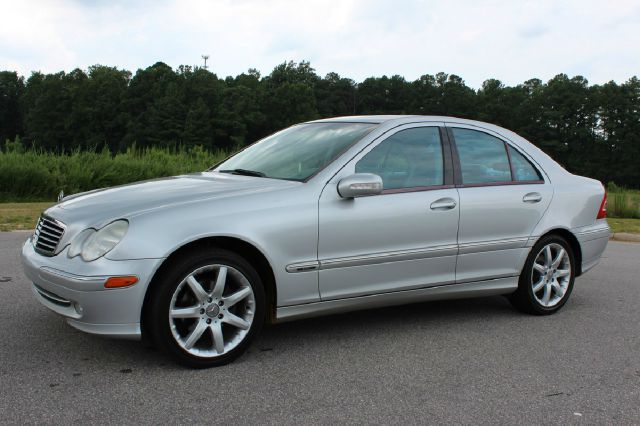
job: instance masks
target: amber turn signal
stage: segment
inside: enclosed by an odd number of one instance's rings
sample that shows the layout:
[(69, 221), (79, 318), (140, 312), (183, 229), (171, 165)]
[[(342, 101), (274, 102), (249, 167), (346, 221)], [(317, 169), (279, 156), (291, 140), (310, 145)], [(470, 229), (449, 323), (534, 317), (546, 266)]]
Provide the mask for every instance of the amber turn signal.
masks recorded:
[(138, 282), (138, 278), (135, 276), (121, 276), (119, 277), (111, 277), (105, 282), (104, 287), (107, 288), (116, 288), (127, 287), (132, 285)]

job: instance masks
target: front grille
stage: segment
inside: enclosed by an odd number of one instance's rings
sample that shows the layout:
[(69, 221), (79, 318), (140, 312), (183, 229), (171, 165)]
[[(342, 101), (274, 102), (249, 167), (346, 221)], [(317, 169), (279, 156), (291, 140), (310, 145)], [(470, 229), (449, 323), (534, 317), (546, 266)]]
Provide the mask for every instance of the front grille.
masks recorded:
[(38, 222), (33, 238), (33, 244), (36, 251), (41, 254), (48, 256), (53, 256), (55, 253), (58, 245), (65, 231), (65, 225), (62, 223), (53, 219), (43, 216), (41, 216)]

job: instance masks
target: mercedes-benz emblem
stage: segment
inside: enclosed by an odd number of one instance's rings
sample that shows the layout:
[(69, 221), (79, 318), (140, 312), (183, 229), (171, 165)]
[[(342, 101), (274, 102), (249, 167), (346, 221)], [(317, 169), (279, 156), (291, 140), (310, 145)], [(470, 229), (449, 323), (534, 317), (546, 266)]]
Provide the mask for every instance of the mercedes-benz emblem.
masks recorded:
[(217, 304), (213, 303), (206, 307), (205, 311), (207, 316), (211, 318), (217, 317), (220, 311), (220, 310)]

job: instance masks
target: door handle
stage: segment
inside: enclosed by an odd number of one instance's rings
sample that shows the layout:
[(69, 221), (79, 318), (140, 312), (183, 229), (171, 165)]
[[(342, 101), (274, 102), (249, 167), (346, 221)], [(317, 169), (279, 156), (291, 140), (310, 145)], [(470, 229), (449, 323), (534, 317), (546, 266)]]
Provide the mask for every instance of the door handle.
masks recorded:
[(523, 196), (523, 202), (528, 203), (537, 203), (541, 201), (543, 196), (539, 193), (535, 192), (532, 192), (527, 194)]
[(432, 202), (430, 206), (431, 210), (436, 210), (441, 211), (446, 210), (450, 210), (456, 207), (457, 204), (455, 200), (451, 198), (442, 198)]

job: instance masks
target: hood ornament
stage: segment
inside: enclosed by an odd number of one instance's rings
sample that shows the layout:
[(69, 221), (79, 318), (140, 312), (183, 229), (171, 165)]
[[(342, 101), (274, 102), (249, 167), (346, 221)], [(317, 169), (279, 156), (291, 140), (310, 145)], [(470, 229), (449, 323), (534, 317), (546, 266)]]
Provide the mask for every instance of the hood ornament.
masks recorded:
[(64, 192), (62, 191), (64, 190), (61, 190), (58, 196), (57, 200), (58, 202), (62, 201), (65, 196)]

